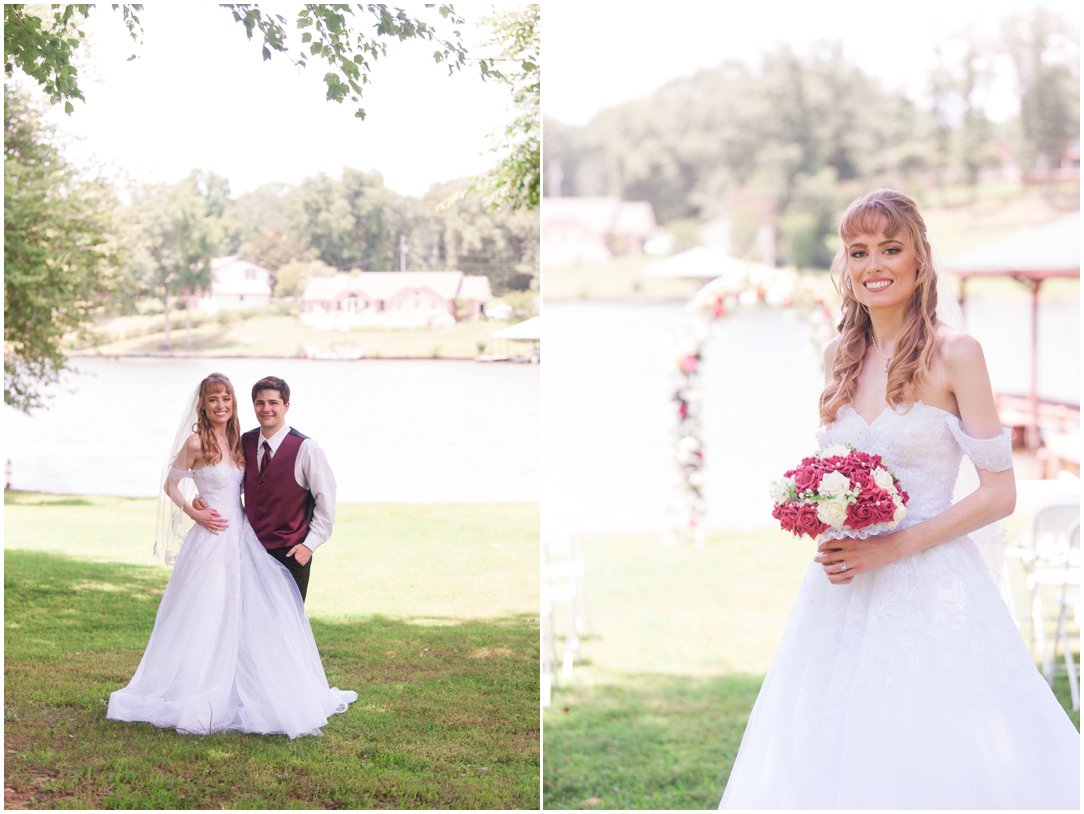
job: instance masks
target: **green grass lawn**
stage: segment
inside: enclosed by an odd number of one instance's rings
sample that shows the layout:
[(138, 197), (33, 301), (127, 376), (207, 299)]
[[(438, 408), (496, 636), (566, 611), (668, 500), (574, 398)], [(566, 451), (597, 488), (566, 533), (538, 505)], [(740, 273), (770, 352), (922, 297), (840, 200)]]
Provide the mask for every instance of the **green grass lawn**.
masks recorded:
[[(595, 537), (584, 540), (589, 631), (570, 681), (558, 685), (544, 717), (545, 747), (543, 800), (546, 809), (700, 809), (717, 807), (753, 704), (776, 648), (812, 554), (811, 543), (769, 530), (709, 535), (705, 548), (695, 549), (689, 545), (666, 548), (655, 535)], [(1068, 685), (1063, 676), (1055, 691), (1068, 710)], [(1071, 715), (1079, 728), (1079, 712)]]
[(8, 493), (5, 505), (5, 797), (8, 808), (532, 808), (538, 806), (538, 512), (535, 504), (463, 505), (341, 505), (333, 539), (315, 555), (307, 609), (330, 683), (360, 692), (348, 713), (332, 717), (322, 738), (220, 734), (202, 737), (104, 719), (108, 693), (127, 684), (144, 649), (169, 572), (149, 558), (155, 501)]

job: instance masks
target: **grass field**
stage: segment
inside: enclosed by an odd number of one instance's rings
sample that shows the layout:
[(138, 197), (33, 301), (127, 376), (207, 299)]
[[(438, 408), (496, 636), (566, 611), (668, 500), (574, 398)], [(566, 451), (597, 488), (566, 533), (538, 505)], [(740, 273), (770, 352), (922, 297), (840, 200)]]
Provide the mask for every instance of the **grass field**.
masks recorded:
[[(570, 680), (557, 687), (544, 717), (545, 747), (543, 800), (546, 809), (700, 809), (717, 807), (749, 716), (811, 557), (810, 545), (775, 530), (764, 531), (709, 535), (705, 548), (664, 547), (654, 535), (597, 537), (584, 540), (589, 632)], [(1055, 691), (1068, 710), (1068, 685), (1063, 676)], [(1079, 712), (1071, 715), (1079, 728)]]
[(5, 803), (15, 808), (537, 808), (539, 774), (537, 508), (534, 504), (423, 506), (361, 505), (340, 507), (333, 539), (315, 556), (307, 609), (330, 684), (359, 691), (359, 699), (346, 713), (331, 719), (322, 738), (220, 734), (202, 737), (104, 719), (108, 693), (127, 684), (144, 649), (169, 571), (150, 562), (148, 529), (153, 527), (154, 501), (9, 493), (5, 505)]

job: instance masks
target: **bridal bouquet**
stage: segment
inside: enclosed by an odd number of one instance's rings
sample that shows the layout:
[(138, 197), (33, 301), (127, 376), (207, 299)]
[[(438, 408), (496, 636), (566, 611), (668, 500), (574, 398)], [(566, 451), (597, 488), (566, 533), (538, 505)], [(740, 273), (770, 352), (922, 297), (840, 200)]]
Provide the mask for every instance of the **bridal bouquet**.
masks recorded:
[(879, 455), (871, 455), (849, 446), (835, 445), (802, 460), (798, 467), (784, 473), (783, 478), (773, 481), (771, 489), (774, 505), (772, 516), (780, 522), (781, 527), (797, 536), (806, 534), (814, 538), (830, 529), (848, 532), (867, 531), (862, 536), (894, 529), (904, 517), (909, 497)]

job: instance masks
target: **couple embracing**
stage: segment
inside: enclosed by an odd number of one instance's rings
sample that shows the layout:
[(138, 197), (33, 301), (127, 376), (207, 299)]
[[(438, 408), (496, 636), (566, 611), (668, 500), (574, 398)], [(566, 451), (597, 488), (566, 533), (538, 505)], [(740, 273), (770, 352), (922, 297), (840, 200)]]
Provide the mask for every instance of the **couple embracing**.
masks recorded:
[[(318, 733), (330, 715), (345, 711), (358, 693), (329, 687), (304, 609), (312, 552), (330, 536), (334, 519), (335, 480), (320, 446), (285, 423), (291, 392), (283, 379), (268, 376), (252, 386), (252, 403), (260, 427), (241, 434), (234, 388), (227, 377), (212, 373), (200, 383), (185, 413), (164, 479), (165, 522), (160, 522), (156, 550), (175, 566), (157, 613), (154, 628), (139, 667), (128, 686), (110, 695), (108, 719), (145, 722), (190, 733), (233, 731), (298, 736)], [(182, 512), (196, 522), (180, 542), (179, 554), (173, 551)]]

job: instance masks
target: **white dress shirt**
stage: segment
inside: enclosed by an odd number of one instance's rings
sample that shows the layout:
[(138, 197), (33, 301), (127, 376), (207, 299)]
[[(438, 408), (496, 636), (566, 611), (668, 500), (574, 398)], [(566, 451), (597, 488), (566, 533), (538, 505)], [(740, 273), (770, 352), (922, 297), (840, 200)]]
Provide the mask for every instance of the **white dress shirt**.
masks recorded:
[[(295, 460), (294, 473), (295, 482), (310, 492), (315, 499), (315, 507), (308, 534), (302, 544), (313, 551), (330, 538), (334, 522), (336, 487), (335, 479), (324, 452), (312, 438), (306, 438), (301, 443)], [(267, 441), (273, 458), (282, 442), (292, 428), (285, 424), (276, 434), (267, 439), (260, 432), (257, 442), (257, 470), (261, 464), (264, 454), (263, 443)]]

